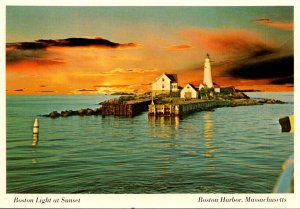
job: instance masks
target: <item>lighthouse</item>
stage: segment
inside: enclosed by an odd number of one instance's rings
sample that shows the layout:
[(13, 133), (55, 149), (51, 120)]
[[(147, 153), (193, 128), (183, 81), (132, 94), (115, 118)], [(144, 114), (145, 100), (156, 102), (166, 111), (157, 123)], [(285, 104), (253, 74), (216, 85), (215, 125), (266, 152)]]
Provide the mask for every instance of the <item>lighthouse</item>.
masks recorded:
[(213, 87), (212, 76), (211, 71), (211, 67), (209, 55), (208, 53), (206, 59), (205, 57), (204, 68), (204, 77), (203, 84), (205, 84), (208, 88), (212, 88)]

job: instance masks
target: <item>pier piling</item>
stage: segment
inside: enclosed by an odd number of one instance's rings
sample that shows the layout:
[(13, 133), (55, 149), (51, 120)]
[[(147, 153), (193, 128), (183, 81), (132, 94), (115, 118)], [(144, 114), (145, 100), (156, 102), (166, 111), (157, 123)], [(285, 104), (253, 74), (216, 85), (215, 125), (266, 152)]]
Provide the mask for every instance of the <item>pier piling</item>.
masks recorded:
[(200, 111), (204, 111), (213, 110), (214, 108), (223, 107), (230, 107), (248, 105), (258, 105), (259, 103), (254, 100), (248, 99), (246, 100), (244, 99), (228, 101), (220, 100), (206, 100), (196, 99), (192, 99), (190, 100), (179, 100), (175, 102), (162, 104), (150, 104), (148, 107), (148, 114), (150, 115), (165, 116), (180, 116), (189, 114), (195, 112)]
[(132, 100), (124, 102), (120, 102), (119, 100), (109, 100), (105, 102), (101, 103), (102, 107), (102, 115), (105, 116), (111, 115), (118, 116), (126, 116), (131, 117), (136, 115), (142, 112), (147, 111), (149, 103), (150, 105), (151, 103), (151, 99), (148, 98), (146, 99)]

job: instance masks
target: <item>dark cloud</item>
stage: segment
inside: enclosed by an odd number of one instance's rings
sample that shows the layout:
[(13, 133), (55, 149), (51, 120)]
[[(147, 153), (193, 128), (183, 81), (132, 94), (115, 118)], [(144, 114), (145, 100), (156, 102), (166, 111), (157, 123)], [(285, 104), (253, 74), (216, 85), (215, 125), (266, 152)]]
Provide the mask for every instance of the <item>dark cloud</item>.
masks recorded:
[(92, 89), (80, 89), (76, 91), (85, 92), (96, 91), (98, 90)]
[(47, 48), (47, 45), (43, 44), (44, 43), (34, 42), (19, 42), (17, 43), (8, 43), (7, 46), (8, 47), (20, 50), (42, 50)]
[(18, 62), (24, 60), (32, 60), (39, 59), (45, 56), (46, 55), (44, 51), (40, 50), (27, 50), (23, 51), (19, 50), (10, 50), (6, 52), (6, 62), (9, 63), (13, 63)]
[(273, 54), (277, 52), (278, 51), (274, 48), (269, 47), (262, 45), (256, 45), (249, 54), (250, 57), (253, 58), (261, 57)]
[(47, 87), (47, 85), (40, 85), (41, 88)]
[(272, 21), (268, 18), (258, 18), (253, 21), (257, 22), (266, 21)]
[(55, 59), (51, 58), (47, 58), (50, 57), (50, 53), (46, 51), (42, 50), (38, 49), (40, 50), (10, 50), (6, 52), (6, 63), (8, 64), (12, 64), (17, 63), (23, 61), (34, 61), (36, 64), (41, 65), (53, 65), (62, 64), (65, 62), (60, 59)]
[(17, 89), (13, 91), (20, 92), (24, 91), (24, 89), (23, 89)]
[(293, 84), (294, 82), (294, 76), (288, 76), (288, 77), (276, 79), (270, 82), (270, 84), (282, 85), (283, 84)]
[(15, 63), (20, 61), (27, 60), (36, 62), (40, 61), (40, 64), (60, 64), (63, 62), (57, 60), (42, 59), (50, 55), (50, 52), (46, 50), (51, 47), (66, 47), (70, 48), (77, 47), (85, 47), (108, 48), (133, 48), (137, 46), (136, 44), (132, 43), (124, 43), (126, 44), (116, 43), (100, 37), (95, 38), (78, 38), (56, 39), (43, 39), (37, 40), (33, 42), (26, 42), (6, 43), (6, 59), (7, 63)]
[[(235, 78), (244, 79), (275, 79), (279, 80), (287, 77), (292, 77), (294, 74), (294, 57), (295, 56), (291, 55), (290, 56), (271, 58), (255, 62), (255, 61), (250, 62), (246, 63), (242, 63), (235, 66), (224, 71), (224, 76), (230, 76)], [(291, 79), (288, 81), (292, 81)], [(275, 82), (277, 81), (272, 81)]]
[(129, 47), (136, 47), (136, 44), (132, 43), (126, 43), (124, 44), (112, 42), (106, 39), (101, 38), (97, 37), (98, 38), (78, 38), (56, 39), (43, 39), (37, 40), (33, 42), (28, 42), (8, 43), (6, 47), (11, 48), (19, 50), (44, 50), (50, 47), (95, 47), (108, 48)]

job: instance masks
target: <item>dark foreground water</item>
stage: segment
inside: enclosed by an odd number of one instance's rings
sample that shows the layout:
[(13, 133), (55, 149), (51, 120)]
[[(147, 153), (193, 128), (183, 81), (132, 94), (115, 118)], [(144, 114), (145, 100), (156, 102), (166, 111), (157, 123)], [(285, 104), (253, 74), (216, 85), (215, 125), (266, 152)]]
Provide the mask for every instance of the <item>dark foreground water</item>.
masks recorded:
[(87, 107), (95, 108), (97, 103), (112, 97), (105, 95), (64, 95), (22, 96), (7, 96), (7, 193), (187, 193), (270, 193), (281, 171), (280, 166), (293, 152), (293, 135), (289, 133), (282, 133), (278, 118), (293, 114), (293, 93), (247, 93), (253, 98), (274, 98), (289, 102), (285, 104), (220, 108), (212, 112), (198, 112), (181, 119), (160, 118), (156, 119), (150, 118), (144, 113), (133, 118), (90, 116), (77, 116), (53, 119), (49, 118), (40, 118), (40, 131), (38, 147), (32, 147), (32, 131), (33, 121), (36, 115), (49, 113), (54, 110), (78, 109)]

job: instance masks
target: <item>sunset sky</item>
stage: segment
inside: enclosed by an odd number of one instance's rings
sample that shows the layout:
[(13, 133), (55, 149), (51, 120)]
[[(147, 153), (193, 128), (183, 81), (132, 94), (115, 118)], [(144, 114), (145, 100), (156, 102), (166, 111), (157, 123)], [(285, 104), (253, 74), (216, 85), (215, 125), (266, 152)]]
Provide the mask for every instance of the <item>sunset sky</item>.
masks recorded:
[(221, 86), (228, 86), (233, 85), (240, 89), (254, 89), (268, 91), (293, 91), (294, 75), (294, 35), (294, 28), (293, 7), (200, 7), (107, 7), (17, 6), (6, 6), (6, 94), (54, 94), (77, 93), (110, 93), (118, 91), (124, 91), (140, 93), (150, 91), (152, 82), (163, 73), (177, 73), (180, 86), (190, 82), (196, 84), (203, 81), (203, 62), (208, 52), (212, 61), (213, 81)]

